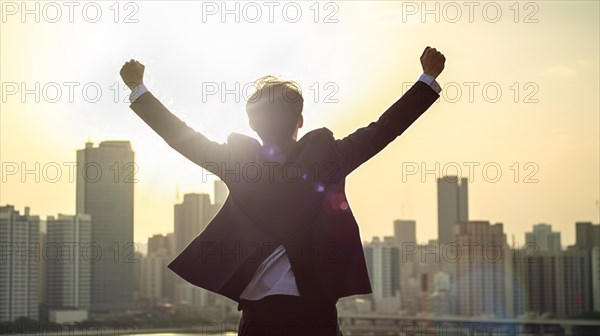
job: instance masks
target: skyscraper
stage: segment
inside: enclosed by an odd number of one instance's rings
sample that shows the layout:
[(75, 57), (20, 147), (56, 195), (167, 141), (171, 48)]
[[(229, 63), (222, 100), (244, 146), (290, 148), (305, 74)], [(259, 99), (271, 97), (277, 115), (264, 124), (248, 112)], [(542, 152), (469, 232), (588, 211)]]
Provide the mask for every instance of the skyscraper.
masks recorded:
[(382, 242), (375, 236), (371, 242), (363, 246), (369, 276), (373, 291), (372, 297), (374, 302), (375, 310), (382, 312), (397, 312), (400, 308), (400, 271), (399, 248), (389, 240)]
[(460, 249), (460, 256), (456, 262), (456, 272), (457, 314), (467, 316), (491, 315), (497, 317), (504, 317), (508, 315), (506, 309), (505, 265), (507, 261), (505, 257), (508, 247), (502, 224), (498, 223), (491, 225), (486, 221), (468, 221), (454, 224), (455, 232), (454, 242)]
[(557, 251), (561, 251), (561, 237), (560, 232), (552, 232), (552, 226), (547, 224), (542, 224), (533, 225), (533, 232), (525, 232), (525, 240), (527, 244), (534, 244), (539, 252)]
[(142, 288), (142, 297), (157, 300), (161, 300), (171, 302), (173, 301), (174, 285), (174, 275), (172, 271), (167, 268), (168, 263), (174, 258), (174, 248), (172, 242), (173, 234), (165, 235), (156, 234), (148, 239), (148, 251), (147, 256), (143, 259), (141, 276)]
[(39, 315), (38, 296), (38, 283), (40, 255), (40, 247), (39, 243), (40, 233), (40, 221), (39, 216), (31, 216), (27, 206), (23, 215), (16, 211), (12, 205), (0, 207), (0, 246), (2, 246), (0, 257), (0, 322), (12, 322), (21, 317), (25, 317), (37, 320)]
[(59, 214), (56, 218), (52, 216), (47, 217), (46, 258), (46, 287), (47, 291), (46, 302), (50, 309), (71, 309), (88, 310), (90, 306), (91, 292), (91, 269), (92, 261), (86, 257), (86, 253), (91, 241), (91, 216), (84, 214), (70, 216)]
[[(197, 236), (203, 231), (215, 215), (218, 208), (210, 202), (210, 196), (207, 194), (190, 193), (184, 195), (184, 201), (180, 204), (175, 204), (174, 210), (175, 255), (179, 253)], [(177, 278), (175, 282), (175, 302), (179, 304), (199, 309), (208, 305), (214, 297), (209, 292), (204, 289), (196, 287), (180, 278)]]
[(592, 295), (591, 272), (590, 262), (591, 252), (574, 250), (569, 250), (560, 254), (559, 264), (558, 268), (562, 273), (563, 283), (559, 285), (559, 294), (564, 300), (560, 306), (559, 316), (570, 317), (587, 313), (592, 311)]
[(172, 247), (170, 241), (170, 237), (167, 235), (156, 234), (149, 238), (148, 239), (148, 245), (147, 250), (148, 254), (172, 255)]
[(134, 161), (134, 154), (128, 141), (103, 141), (96, 148), (89, 141), (84, 149), (77, 151), (77, 173), (76, 212), (91, 215), (91, 240), (94, 247), (91, 257), (94, 261), (91, 270), (92, 279), (91, 292), (91, 311), (108, 311), (128, 308), (133, 298), (135, 251), (133, 239), (134, 186), (137, 168)]
[(446, 244), (453, 241), (453, 225), (458, 222), (468, 222), (468, 185), (467, 178), (461, 178), (459, 183), (459, 178), (456, 176), (445, 176), (437, 179), (438, 207), (438, 242), (441, 244)]
[(515, 317), (525, 313), (546, 314), (560, 318), (566, 318), (592, 311), (592, 290), (590, 282), (589, 256), (586, 251), (573, 249), (560, 251), (549, 251), (532, 253), (533, 249), (525, 247), (517, 250), (512, 250), (511, 264), (507, 274), (511, 279), (513, 293), (512, 297)]
[(418, 301), (415, 297), (417, 293), (410, 286), (410, 279), (416, 275), (418, 268), (421, 263), (418, 254), (414, 252), (419, 248), (416, 237), (416, 222), (413, 220), (398, 220), (393, 221), (393, 226), (394, 234), (393, 238), (394, 244), (398, 247), (400, 263), (399, 264), (399, 287), (403, 308), (411, 311), (410, 305), (416, 308)]
[[(599, 255), (598, 248), (600, 248), (600, 224), (593, 224), (590, 222), (576, 222), (576, 242), (574, 246), (569, 246), (568, 250), (577, 250), (586, 255), (588, 264), (585, 270), (586, 280), (583, 284), (590, 286), (583, 288), (581, 295), (581, 303), (585, 312), (595, 310), (600, 312), (600, 288), (598, 272)], [(574, 306), (575, 312), (579, 312), (577, 303)]]
[(600, 224), (593, 224), (590, 222), (576, 222), (576, 239), (575, 248), (579, 249), (590, 250), (595, 246), (600, 246)]
[(530, 247), (522, 247), (524, 248), (512, 250), (511, 258), (512, 262), (509, 269), (513, 293), (513, 304), (515, 317), (527, 313), (535, 313), (539, 314), (548, 313), (554, 316), (560, 316), (559, 312), (564, 300), (564, 286), (563, 275), (560, 268), (560, 263), (561, 251), (550, 251), (530, 253), (534, 249)]
[(412, 220), (394, 220), (393, 225), (394, 223), (394, 236), (397, 243), (398, 243), (400, 247), (402, 243), (416, 243), (416, 221)]
[(204, 230), (216, 213), (215, 208), (211, 203), (209, 194), (190, 193), (184, 195), (183, 203), (174, 205), (174, 223), (175, 245), (176, 253), (180, 252), (197, 236)]

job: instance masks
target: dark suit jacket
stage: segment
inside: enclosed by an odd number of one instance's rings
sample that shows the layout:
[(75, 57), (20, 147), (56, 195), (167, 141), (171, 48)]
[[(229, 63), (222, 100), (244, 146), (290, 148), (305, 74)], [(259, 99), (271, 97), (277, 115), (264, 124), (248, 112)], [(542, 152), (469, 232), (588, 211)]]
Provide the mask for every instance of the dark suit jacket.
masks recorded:
[[(347, 202), (345, 192), (345, 179), (348, 174), (380, 151), (404, 131), (440, 97), (428, 84), (418, 81), (376, 121), (341, 139), (335, 139), (330, 129), (320, 128), (309, 132), (285, 150), (261, 145), (256, 139), (236, 133), (231, 133), (225, 144), (212, 141), (192, 129), (171, 113), (150, 93), (143, 94), (130, 107), (173, 148), (189, 159), (222, 179), (231, 191), (224, 205), (202, 233), (193, 240), (168, 266), (173, 271), (188, 282), (239, 302), (240, 295), (258, 267), (278, 245), (283, 244), (291, 264), (300, 294), (316, 300), (334, 302), (340, 297), (372, 293), (357, 223)], [(389, 177), (382, 176), (378, 183), (384, 183)]]

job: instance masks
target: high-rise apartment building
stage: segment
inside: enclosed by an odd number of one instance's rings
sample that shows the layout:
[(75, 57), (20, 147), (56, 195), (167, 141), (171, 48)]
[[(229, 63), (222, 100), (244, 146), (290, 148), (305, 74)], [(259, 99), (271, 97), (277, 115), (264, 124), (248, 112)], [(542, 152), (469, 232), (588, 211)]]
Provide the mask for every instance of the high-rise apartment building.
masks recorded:
[(505, 266), (508, 247), (502, 224), (498, 223), (492, 225), (487, 221), (470, 221), (456, 223), (454, 240), (461, 256), (456, 258), (456, 311), (458, 315), (469, 316), (487, 316), (504, 317), (508, 315), (506, 310), (507, 304), (507, 293), (505, 285)]
[(397, 312), (400, 308), (400, 270), (399, 249), (397, 245), (393, 243), (391, 239), (383, 242), (375, 236), (371, 242), (363, 246), (368, 271), (371, 284), (373, 290), (372, 297), (376, 311), (385, 312)]
[(539, 252), (544, 252), (553, 251), (551, 252), (561, 251), (561, 237), (560, 232), (552, 232), (552, 226), (547, 224), (542, 223), (533, 226), (533, 232), (525, 232), (525, 238), (526, 244), (534, 244)]
[(0, 322), (12, 322), (21, 317), (25, 317), (38, 320), (39, 315), (38, 288), (39, 264), (41, 260), (41, 248), (39, 244), (40, 234), (40, 221), (39, 216), (34, 216), (30, 214), (29, 206), (25, 208), (24, 214), (20, 214), (12, 205), (0, 206), (0, 247), (0, 287)]
[(79, 214), (72, 216), (60, 214), (56, 217), (52, 216), (47, 216), (46, 257), (46, 304), (51, 309), (71, 309), (88, 310), (90, 306), (91, 294), (91, 268), (93, 260), (87, 257), (87, 252), (91, 245), (91, 216), (86, 214)]

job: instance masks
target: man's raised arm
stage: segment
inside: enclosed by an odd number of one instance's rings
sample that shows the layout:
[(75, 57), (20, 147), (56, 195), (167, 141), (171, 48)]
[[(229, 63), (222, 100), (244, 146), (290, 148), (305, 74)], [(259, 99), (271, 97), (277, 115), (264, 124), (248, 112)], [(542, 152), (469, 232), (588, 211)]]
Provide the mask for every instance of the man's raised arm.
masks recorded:
[(144, 65), (132, 59), (124, 64), (120, 71), (120, 75), (125, 83), (132, 91), (130, 98), (131, 102), (130, 108), (173, 148), (190, 160), (220, 177), (216, 167), (220, 167), (222, 163), (228, 161), (229, 157), (228, 146), (210, 140), (200, 133), (194, 130), (174, 115), (155, 97), (148, 91), (143, 82)]
[(335, 144), (341, 171), (345, 176), (379, 152), (409, 127), (414, 122), (438, 99), (441, 88), (435, 80), (444, 68), (445, 56), (434, 48), (426, 47), (420, 59), (423, 69), (423, 73), (417, 82), (397, 101), (386, 110), (376, 122), (371, 122), (368, 126), (360, 128), (351, 134), (341, 139), (335, 140)]

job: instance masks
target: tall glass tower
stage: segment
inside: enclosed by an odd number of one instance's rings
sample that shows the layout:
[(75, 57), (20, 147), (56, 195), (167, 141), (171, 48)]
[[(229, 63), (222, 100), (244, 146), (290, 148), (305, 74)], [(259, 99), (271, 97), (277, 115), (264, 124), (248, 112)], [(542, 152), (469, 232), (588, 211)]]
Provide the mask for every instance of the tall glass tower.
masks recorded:
[(133, 300), (134, 268), (135, 259), (134, 254), (136, 250), (133, 238), (134, 200), (134, 187), (137, 169), (134, 160), (134, 154), (129, 141), (103, 141), (95, 148), (91, 142), (86, 143), (85, 149), (77, 150), (76, 212), (91, 215), (91, 242), (86, 255), (91, 261), (91, 311), (110, 311), (124, 309), (130, 306)]
[(437, 179), (438, 205), (438, 242), (441, 244), (446, 244), (454, 241), (454, 234), (453, 227), (456, 222), (468, 222), (468, 195), (467, 178), (460, 179), (456, 176), (446, 176)]

